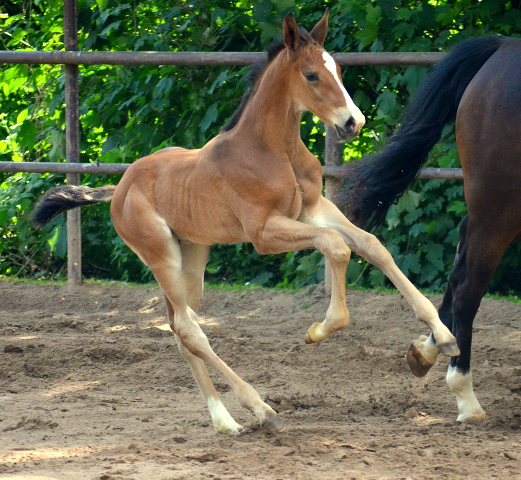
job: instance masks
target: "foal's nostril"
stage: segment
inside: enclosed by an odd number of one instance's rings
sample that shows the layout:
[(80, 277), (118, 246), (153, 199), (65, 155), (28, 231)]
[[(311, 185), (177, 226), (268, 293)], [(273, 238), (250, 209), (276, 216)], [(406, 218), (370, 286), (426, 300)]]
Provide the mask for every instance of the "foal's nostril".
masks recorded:
[(345, 124), (345, 129), (349, 132), (351, 133), (355, 131), (357, 124), (353, 116), (351, 116), (347, 121)]

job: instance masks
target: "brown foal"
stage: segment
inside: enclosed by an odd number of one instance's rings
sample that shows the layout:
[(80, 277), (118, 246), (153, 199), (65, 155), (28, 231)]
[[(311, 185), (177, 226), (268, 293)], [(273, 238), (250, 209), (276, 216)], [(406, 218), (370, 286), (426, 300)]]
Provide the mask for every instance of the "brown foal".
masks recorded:
[(118, 185), (93, 189), (85, 187), (60, 187), (47, 193), (35, 209), (35, 223), (42, 225), (59, 212), (77, 206), (111, 200), (111, 211), (115, 229), (127, 244), (152, 271), (163, 291), (171, 327), (175, 334), (180, 351), (189, 364), (210, 411), (217, 432), (236, 434), (241, 429), (222, 404), (206, 370), (205, 363), (214, 368), (229, 384), (242, 406), (253, 411), (262, 426), (273, 429), (282, 429), (282, 423), (273, 409), (262, 401), (255, 389), (236, 375), (214, 352), (199, 325), (197, 311), (202, 298), (204, 270), (212, 243), (252, 242), (258, 253), (277, 253), (314, 248), (324, 254), (332, 270), (332, 288), (331, 301), (324, 321), (311, 326), (306, 336), (306, 343), (319, 342), (350, 323), (345, 296), (345, 274), (352, 250), (383, 270), (412, 306), (418, 318), (430, 327), (438, 344), (450, 355), (458, 354), (454, 337), (440, 321), (433, 305), (419, 293), (396, 266), (388, 252), (374, 236), (352, 225), (336, 206), (322, 196), (322, 176), (320, 162), (307, 149), (300, 137), (301, 112), (309, 110), (335, 129), (345, 142), (357, 135), (365, 122), (365, 118), (349, 97), (342, 83), (339, 67), (322, 46), (326, 35), (328, 16), (327, 12), (310, 33), (298, 28), (293, 15), (289, 14), (283, 22), (283, 42), (273, 51), (238, 112), (220, 134), (198, 150), (167, 148), (139, 160), (130, 166)]

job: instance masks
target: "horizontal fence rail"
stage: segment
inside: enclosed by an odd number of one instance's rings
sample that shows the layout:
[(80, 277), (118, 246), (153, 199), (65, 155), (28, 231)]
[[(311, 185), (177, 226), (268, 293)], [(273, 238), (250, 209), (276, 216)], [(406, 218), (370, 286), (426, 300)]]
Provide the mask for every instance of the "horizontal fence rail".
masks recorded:
[(117, 163), (113, 164), (81, 163), (68, 163), (46, 162), (0, 162), (0, 172), (14, 172), (37, 173), (45, 173), (68, 174), (74, 173), (79, 174), (99, 174), (104, 175), (119, 174), (123, 174), (131, 164), (125, 164)]
[[(74, 173), (81, 174), (116, 175), (123, 174), (131, 164), (72, 163), (40, 162), (0, 162), (0, 172), (6, 172), (45, 173), (68, 174)], [(454, 168), (424, 168), (419, 173), (418, 178), (423, 179), (436, 179), (459, 180), (463, 179), (462, 169)], [(323, 176), (327, 178), (340, 179), (346, 176), (347, 171), (347, 167), (343, 166), (323, 165), (322, 170)]]
[[(191, 66), (241, 66), (248, 65), (262, 61), (266, 58), (266, 53), (262, 52), (94, 52), (72, 51), (0, 51), (0, 63), (17, 64), (56, 64), (79, 65), (168, 65)], [(443, 58), (444, 53), (428, 52), (384, 52), (380, 53), (331, 53), (338, 64), (344, 66), (388, 66), (392, 65), (405, 66), (428, 66), (434, 64)]]

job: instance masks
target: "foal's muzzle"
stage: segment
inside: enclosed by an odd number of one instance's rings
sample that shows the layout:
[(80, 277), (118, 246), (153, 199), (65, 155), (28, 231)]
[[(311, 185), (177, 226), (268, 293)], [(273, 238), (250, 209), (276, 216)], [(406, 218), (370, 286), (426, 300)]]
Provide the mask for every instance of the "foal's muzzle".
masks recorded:
[(361, 129), (363, 125), (358, 123), (357, 122), (352, 115), (342, 126), (335, 124), (335, 129), (338, 137), (340, 141), (345, 142), (350, 140), (359, 135)]

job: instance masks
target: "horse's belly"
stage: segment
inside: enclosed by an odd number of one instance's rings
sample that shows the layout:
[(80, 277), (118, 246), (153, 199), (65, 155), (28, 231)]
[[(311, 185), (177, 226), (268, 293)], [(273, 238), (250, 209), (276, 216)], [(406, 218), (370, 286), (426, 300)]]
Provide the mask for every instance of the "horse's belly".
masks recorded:
[(250, 242), (250, 240), (243, 230), (241, 231), (232, 231), (221, 228), (205, 228), (204, 230), (180, 228), (175, 227), (170, 227), (178, 239), (187, 240), (193, 243), (206, 245), (223, 244), (233, 244), (245, 242)]

